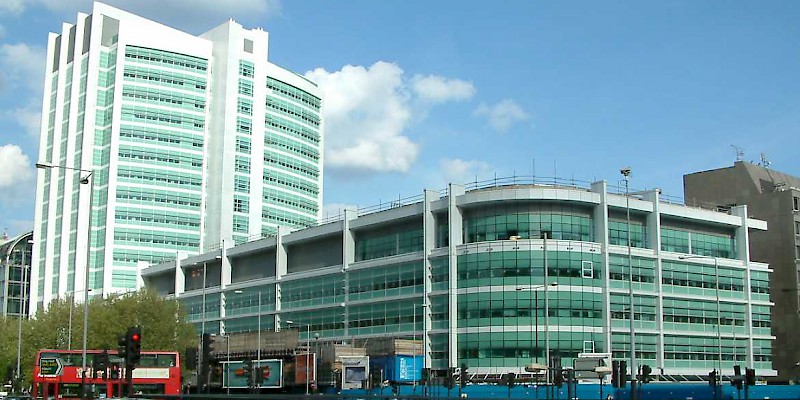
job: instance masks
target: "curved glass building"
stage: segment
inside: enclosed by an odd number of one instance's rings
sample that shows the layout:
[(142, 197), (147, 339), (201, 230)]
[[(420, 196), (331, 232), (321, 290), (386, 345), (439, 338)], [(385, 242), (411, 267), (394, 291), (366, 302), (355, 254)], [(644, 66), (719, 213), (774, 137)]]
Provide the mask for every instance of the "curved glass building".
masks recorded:
[(190, 319), (207, 332), (235, 332), (279, 329), (290, 319), (304, 339), (362, 344), (372, 338), (391, 336), (424, 340), (424, 364), (436, 373), (466, 364), (472, 375), (490, 377), (509, 372), (524, 374), (528, 364), (546, 364), (549, 355), (569, 367), (580, 356), (590, 355), (629, 360), (634, 347), (637, 365), (649, 365), (663, 379), (698, 380), (712, 370), (732, 371), (733, 364), (755, 368), (760, 375), (773, 375), (768, 265), (749, 261), (748, 231), (766, 229), (766, 223), (748, 217), (744, 205), (720, 212), (665, 202), (656, 190), (627, 195), (601, 181), (583, 186), (497, 181), (470, 189), (453, 184), (446, 191), (424, 191), (423, 195), (375, 209), (346, 211), (342, 220), (253, 242), (143, 269), (144, 284), (164, 295), (176, 297), (186, 305)]
[(313, 82), (268, 62), (268, 33), (260, 29), (246, 29), (232, 20), (197, 37), (100, 3), (94, 3), (92, 15), (79, 14), (75, 24), (64, 24), (62, 33), (49, 36), (37, 187), (32, 283), (33, 313), (55, 299), (76, 294), (81, 300), (88, 289), (93, 297), (137, 288), (140, 264), (176, 258), (177, 254), (193, 254), (275, 234), (279, 225), (297, 229), (315, 225), (320, 215), (322, 174), (321, 148), (322, 126), (320, 115), (321, 92)]
[(5, 321), (6, 316), (24, 317), (28, 315), (29, 299), (29, 288), (32, 242), (33, 232), (28, 232), (12, 238), (0, 234), (0, 313)]

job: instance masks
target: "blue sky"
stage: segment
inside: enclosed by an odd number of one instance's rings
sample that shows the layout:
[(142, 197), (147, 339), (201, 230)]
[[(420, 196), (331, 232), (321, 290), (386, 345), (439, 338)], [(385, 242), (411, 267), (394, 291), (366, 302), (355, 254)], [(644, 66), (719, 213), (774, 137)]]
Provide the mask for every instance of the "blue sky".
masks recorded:
[[(324, 193), (326, 212), (334, 212), (342, 206), (370, 206), (393, 198), (419, 195), (424, 188), (441, 189), (448, 183), (517, 175), (572, 178), (583, 181), (605, 180), (614, 185), (620, 182), (619, 168), (632, 167), (632, 189), (660, 187), (666, 195), (681, 197), (683, 173), (729, 166), (736, 160), (735, 146), (742, 149), (746, 161), (759, 162), (764, 152), (773, 169), (800, 176), (800, 1), (548, 1), (405, 1), (117, 0), (107, 3), (197, 35), (231, 18), (250, 28), (262, 27), (270, 33), (270, 61), (319, 81), (326, 94), (326, 173)], [(32, 229), (35, 173), (44, 54), (48, 32), (61, 30), (61, 22), (75, 22), (77, 11), (90, 12), (91, 2), (84, 0), (1, 0), (0, 9), (0, 227), (13, 234)]]

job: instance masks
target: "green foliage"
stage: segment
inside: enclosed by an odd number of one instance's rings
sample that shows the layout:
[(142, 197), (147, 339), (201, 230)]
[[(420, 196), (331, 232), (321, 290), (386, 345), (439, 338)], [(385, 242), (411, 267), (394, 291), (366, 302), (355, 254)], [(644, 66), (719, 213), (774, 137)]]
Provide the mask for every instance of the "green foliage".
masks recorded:
[[(142, 351), (177, 351), (182, 353), (186, 347), (196, 346), (198, 338), (192, 325), (186, 321), (185, 314), (177, 300), (163, 298), (153, 292), (144, 290), (113, 296), (104, 299), (96, 298), (89, 301), (89, 330), (87, 334), (87, 348), (117, 350), (118, 335), (124, 334), (129, 326), (140, 325), (142, 329)], [(73, 304), (70, 298), (52, 301), (46, 310), (40, 310), (34, 319), (22, 321), (21, 360), (21, 371), (25, 387), (29, 386), (36, 352), (43, 349), (78, 350), (83, 349), (84, 304)], [(0, 367), (5, 371), (5, 365), (16, 365), (18, 336), (18, 319), (8, 318), (0, 324)]]

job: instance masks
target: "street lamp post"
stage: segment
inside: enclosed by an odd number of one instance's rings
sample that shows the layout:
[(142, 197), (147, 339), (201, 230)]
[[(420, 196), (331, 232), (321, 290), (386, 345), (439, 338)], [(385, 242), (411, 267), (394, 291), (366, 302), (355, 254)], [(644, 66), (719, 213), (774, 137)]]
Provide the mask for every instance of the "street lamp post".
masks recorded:
[(317, 378), (318, 370), (319, 345), (319, 340), (320, 336), (319, 332), (315, 332), (314, 339), (315, 337), (314, 360), (314, 370), (313, 368), (314, 376), (314, 390), (316, 393), (319, 389), (319, 382)]
[[(550, 286), (549, 281), (548, 251), (547, 246), (548, 233), (543, 231), (543, 249), (544, 279), (546, 283), (544, 286), (545, 296), (545, 355), (546, 359), (545, 361), (548, 367), (546, 375), (546, 382), (548, 385), (551, 383), (550, 376), (550, 337), (549, 333), (550, 329), (549, 318), (549, 300), (548, 287)], [(538, 331), (538, 324), (537, 326), (537, 333)]]
[[(258, 342), (257, 349), (257, 360), (260, 360), (262, 343), (261, 342), (261, 316), (262, 298), (261, 291), (259, 288), (258, 292), (257, 319), (257, 344)], [(239, 289), (234, 291), (234, 293), (239, 294), (245, 293), (244, 291)]]
[(630, 203), (629, 180), (632, 171), (628, 166), (619, 170), (623, 176), (625, 184), (626, 214), (627, 228), (627, 253), (629, 272), (629, 285), (628, 289), (629, 305), (629, 325), (630, 347), (631, 369), (631, 399), (636, 400), (637, 396), (636, 388), (638, 371), (636, 359), (635, 322), (634, 296), (633, 291), (634, 276), (632, 265), (631, 219), (630, 214)]
[[(535, 307), (534, 320), (535, 328), (534, 332), (535, 336), (533, 340), (538, 347), (538, 333), (539, 329), (538, 320), (538, 294), (541, 289), (545, 289), (545, 293), (549, 287), (555, 287), (559, 284), (556, 282), (551, 282), (551, 283), (529, 287), (530, 288), (522, 287), (517, 287), (516, 291), (532, 291), (534, 294), (534, 309)], [(546, 336), (549, 332), (549, 319), (545, 318), (545, 328)], [(535, 357), (537, 368), (540, 364), (539, 360), (539, 352), (536, 350)], [(549, 384), (549, 359), (545, 361), (548, 365), (546, 376)], [(545, 303), (545, 315), (549, 315), (549, 304)], [(546, 352), (548, 358), (549, 356), (549, 342), (546, 342)]]
[[(310, 379), (309, 375), (310, 353), (310, 324), (305, 324), (307, 332), (306, 345), (305, 367), (306, 371), (305, 370), (305, 375), (306, 395), (309, 395), (309, 383)], [(291, 325), (295, 323), (290, 320), (285, 321), (287, 325)], [(304, 324), (298, 324), (298, 332), (300, 327)]]
[[(201, 323), (200, 348), (203, 349), (203, 343), (202, 341), (205, 334), (206, 306), (206, 277), (207, 267), (206, 262), (203, 262), (202, 292), (201, 299)], [(201, 366), (197, 371), (197, 393), (200, 394), (202, 389), (200, 383), (203, 382), (208, 383), (208, 376), (203, 376), (204, 370), (202, 366), (206, 365), (207, 360), (203, 359), (204, 355), (202, 350), (198, 353), (200, 354)]]
[(722, 357), (721, 330), (721, 325), (722, 321), (721, 318), (720, 295), (719, 267), (718, 262), (718, 257), (714, 256), (696, 255), (690, 255), (686, 256), (681, 256), (678, 258), (682, 260), (703, 258), (706, 259), (713, 259), (715, 275), (715, 293), (716, 301), (717, 323), (718, 358), (718, 365), (717, 369), (721, 375), (722, 373), (722, 369), (721, 365)]
[(81, 385), (81, 399), (86, 399), (86, 392), (85, 383), (87, 364), (88, 317), (89, 289), (91, 246), (92, 215), (93, 207), (94, 171), (58, 165), (47, 162), (36, 163), (37, 169), (50, 169), (57, 168), (70, 170), (87, 173), (85, 176), (81, 177), (79, 181), (81, 185), (89, 185), (89, 214), (87, 220), (87, 237), (86, 252), (84, 292), (84, 318), (83, 335), (82, 358)]
[(70, 295), (69, 299), (69, 304), (70, 308), (69, 313), (68, 329), (67, 348), (69, 350), (71, 350), (71, 340), (72, 326), (73, 310), (75, 305), (74, 302), (74, 292)]
[(18, 382), (21, 376), (21, 348), (23, 311), (29, 300), (27, 297), (27, 275), (28, 269), (26, 265), (26, 254), (28, 250), (28, 245), (34, 242), (31, 240), (26, 240), (24, 243), (21, 260), (22, 274), (22, 280), (21, 291), (22, 297), (20, 303), (18, 322), (18, 334), (17, 353), (16, 376), (15, 383)]
[(223, 384), (227, 379), (226, 391), (226, 395), (230, 395), (230, 334), (223, 334), (219, 337), (224, 337), (226, 340), (226, 362), (227, 360), (225, 371), (225, 375), (223, 379)]

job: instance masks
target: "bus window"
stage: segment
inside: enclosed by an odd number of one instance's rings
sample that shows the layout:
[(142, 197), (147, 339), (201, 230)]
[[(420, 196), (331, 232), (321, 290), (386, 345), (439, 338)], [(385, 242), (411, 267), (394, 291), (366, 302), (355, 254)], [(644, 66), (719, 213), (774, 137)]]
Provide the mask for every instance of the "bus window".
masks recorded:
[(177, 358), (175, 354), (158, 354), (156, 361), (156, 366), (161, 367), (173, 367), (177, 366), (176, 362), (176, 358)]
[(59, 383), (59, 397), (68, 398), (80, 398), (80, 383)]
[(134, 394), (143, 395), (164, 394), (165, 390), (165, 384), (134, 384), (133, 387)]

